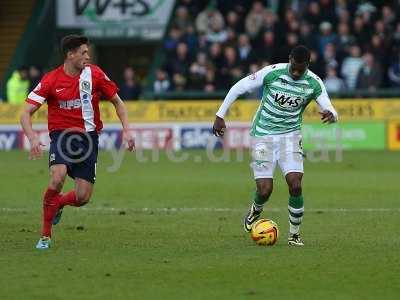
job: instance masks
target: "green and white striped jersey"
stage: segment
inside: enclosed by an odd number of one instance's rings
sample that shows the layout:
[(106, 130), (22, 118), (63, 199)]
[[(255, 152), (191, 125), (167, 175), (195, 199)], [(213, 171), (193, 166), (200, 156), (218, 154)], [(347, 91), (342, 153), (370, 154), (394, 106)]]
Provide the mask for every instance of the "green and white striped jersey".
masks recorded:
[(321, 79), (311, 71), (307, 70), (300, 79), (295, 80), (289, 75), (289, 63), (281, 63), (268, 66), (244, 78), (235, 84), (230, 90), (216, 115), (223, 118), (231, 104), (242, 94), (249, 92), (257, 88), (263, 87), (262, 98), (258, 109), (253, 119), (250, 134), (253, 136), (262, 136), (287, 133), (301, 129), (302, 119), (302, 115), (307, 105), (315, 98), (322, 110), (328, 110), (332, 112), (337, 120), (337, 114), (330, 101), (328, 95)]

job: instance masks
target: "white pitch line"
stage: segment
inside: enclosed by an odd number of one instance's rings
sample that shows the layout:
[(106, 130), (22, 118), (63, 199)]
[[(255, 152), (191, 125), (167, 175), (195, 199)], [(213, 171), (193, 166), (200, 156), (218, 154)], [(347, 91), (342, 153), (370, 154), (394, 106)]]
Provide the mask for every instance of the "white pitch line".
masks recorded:
[[(96, 207), (81, 207), (81, 208), (72, 210), (72, 211), (79, 212), (87, 211), (110, 212), (130, 211), (131, 212), (242, 212), (246, 210), (246, 208), (241, 209), (237, 208), (219, 208), (205, 207), (179, 208), (175, 207), (153, 208), (140, 208)], [(310, 209), (305, 208), (305, 212), (318, 213), (349, 213), (372, 212), (400, 212), (400, 208), (308, 208)], [(0, 212), (30, 212), (35, 211), (34, 209), (22, 208), (14, 208), (0, 207)], [(288, 208), (265, 208), (265, 211), (276, 212), (286, 212)]]

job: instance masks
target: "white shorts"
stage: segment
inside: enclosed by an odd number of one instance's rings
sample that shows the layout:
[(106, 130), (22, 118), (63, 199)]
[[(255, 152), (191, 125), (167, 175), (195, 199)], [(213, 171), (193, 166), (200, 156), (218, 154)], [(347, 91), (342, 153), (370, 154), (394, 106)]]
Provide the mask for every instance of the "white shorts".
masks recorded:
[(278, 135), (271, 135), (260, 137), (252, 137), (251, 139), (252, 161), (250, 165), (253, 170), (255, 179), (262, 178), (273, 178), (274, 172), (277, 162), (284, 176), (291, 172), (297, 172), (304, 173), (303, 164), (303, 160), (302, 137), (300, 131), (296, 131)]

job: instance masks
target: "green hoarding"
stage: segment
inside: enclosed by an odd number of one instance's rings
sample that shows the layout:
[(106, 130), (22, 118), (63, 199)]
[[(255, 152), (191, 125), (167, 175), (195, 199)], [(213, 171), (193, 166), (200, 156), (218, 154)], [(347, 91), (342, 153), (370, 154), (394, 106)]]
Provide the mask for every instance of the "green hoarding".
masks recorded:
[(336, 124), (324, 125), (326, 124), (310, 123), (304, 124), (302, 129), (303, 135), (303, 142), (305, 150), (325, 149), (362, 150), (380, 150), (385, 149), (386, 141), (385, 122), (352, 122), (340, 123), (340, 121)]

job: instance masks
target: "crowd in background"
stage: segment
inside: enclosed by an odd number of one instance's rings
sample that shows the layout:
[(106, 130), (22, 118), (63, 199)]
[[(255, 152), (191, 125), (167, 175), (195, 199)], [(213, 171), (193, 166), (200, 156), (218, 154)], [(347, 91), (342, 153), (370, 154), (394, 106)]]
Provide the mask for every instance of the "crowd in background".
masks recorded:
[[(214, 1), (179, 0), (172, 23), (164, 41), (165, 63), (157, 72), (153, 92), (196, 90), (209, 92), (229, 89), (237, 80), (269, 64), (287, 62), (290, 50), (300, 43), (312, 49), (312, 61), (309, 68), (323, 79), (329, 92), (348, 91), (359, 89), (375, 90), (379, 88), (400, 87), (400, 0), (390, 5), (381, 0), (368, 2), (344, 0), (296, 1), (246, 1), (242, 0)], [(280, 2), (286, 3), (285, 7), (280, 7)]]
[(20, 66), (14, 71), (9, 79), (6, 84), (6, 98), (10, 104), (18, 104), (22, 103), (26, 100), (28, 93), (34, 89), (37, 86), (41, 79), (43, 74), (41, 68), (37, 66), (31, 65), (33, 66)]
[[(25, 67), (27, 66), (21, 66), (14, 71), (6, 84), (6, 95), (5, 99), (12, 104), (19, 104), (24, 103), (30, 91), (32, 91), (38, 84), (43, 76), (43, 72), (41, 68), (37, 66)], [(135, 100), (139, 99), (142, 89), (141, 84), (134, 70), (131, 66), (126, 66), (123, 71), (123, 77), (122, 81), (118, 83), (120, 89), (119, 94), (123, 100)], [(5, 100), (1, 96), (0, 100)]]
[[(287, 62), (290, 50), (296, 45), (303, 44), (311, 49), (311, 60), (310, 69), (322, 78), (328, 91), (332, 93), (360, 89), (373, 91), (382, 88), (400, 88), (400, 0), (388, 2), (384, 1), (328, 0), (290, 0), (286, 1), (270, 0), (251, 1), (245, 0), (213, 0), (207, 1), (185, 0), (177, 0), (177, 5), (165, 38), (162, 42), (164, 62), (155, 73), (152, 89), (155, 94), (171, 91), (193, 91), (211, 92), (229, 89), (236, 81), (270, 64)], [(19, 67), (6, 83), (4, 95), (0, 97), (11, 103), (22, 103), (28, 94), (38, 83), (42, 75), (42, 70), (39, 66)], [(121, 98), (125, 100), (139, 100), (143, 90), (140, 80), (132, 67), (128, 66), (123, 71), (122, 81), (118, 83)]]

